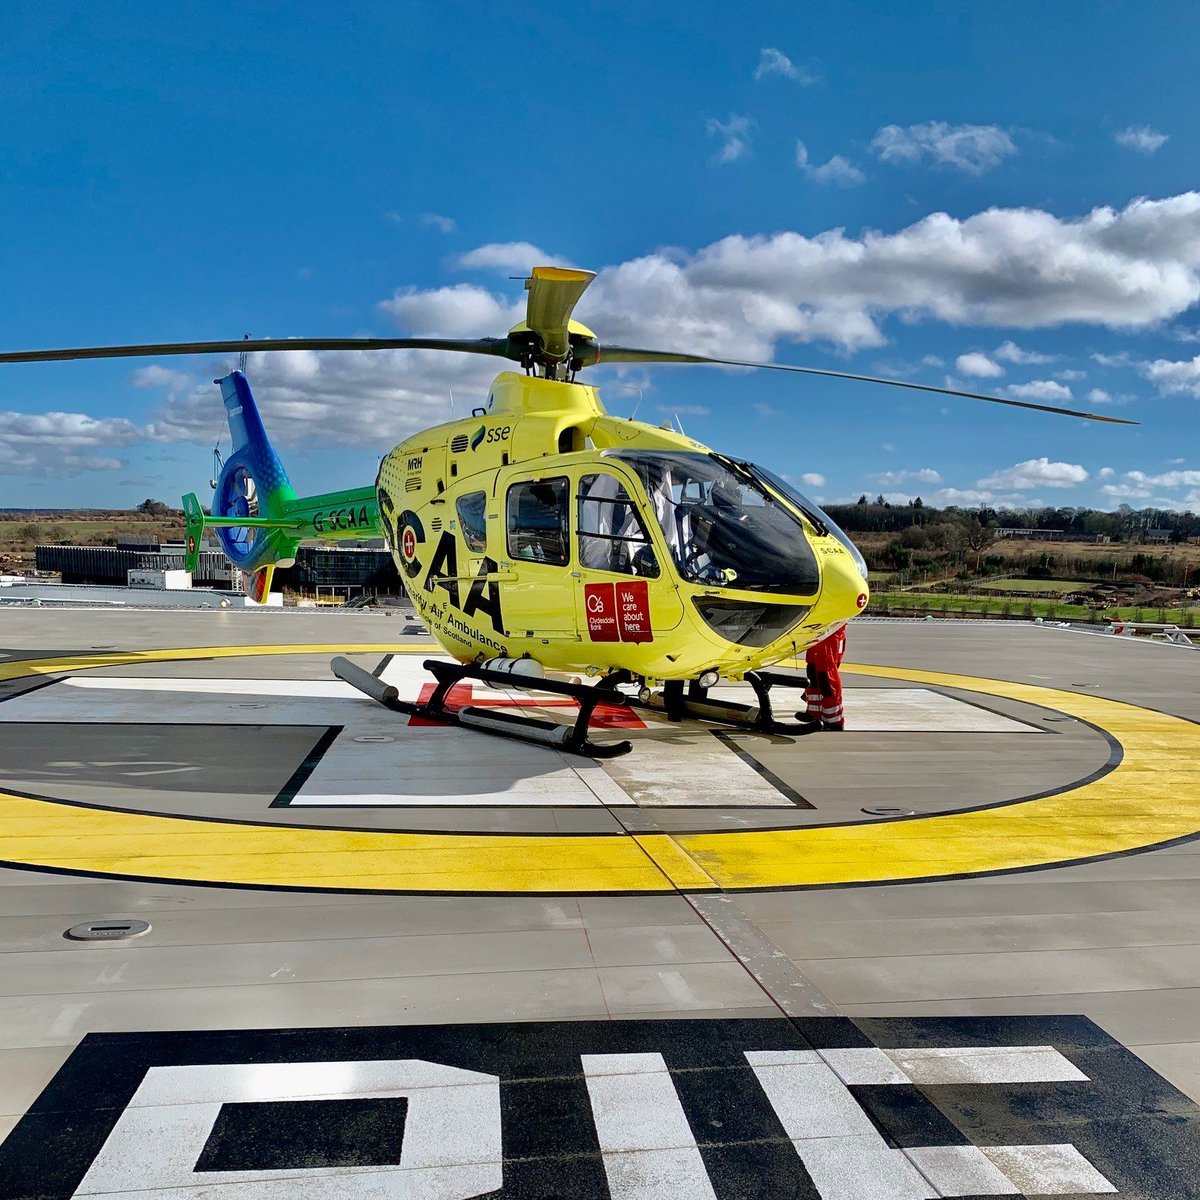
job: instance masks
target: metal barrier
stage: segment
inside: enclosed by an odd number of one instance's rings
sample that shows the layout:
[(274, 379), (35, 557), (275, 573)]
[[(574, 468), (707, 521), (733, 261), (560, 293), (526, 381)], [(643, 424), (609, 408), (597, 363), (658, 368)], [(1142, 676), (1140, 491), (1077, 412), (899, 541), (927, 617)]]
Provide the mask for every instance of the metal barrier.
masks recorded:
[(1157, 623), (1126, 621), (1113, 621), (1109, 626), (1107, 632), (1117, 636), (1135, 636), (1140, 632), (1146, 632), (1151, 638), (1177, 644), (1190, 646), (1194, 644), (1189, 636), (1178, 625)]

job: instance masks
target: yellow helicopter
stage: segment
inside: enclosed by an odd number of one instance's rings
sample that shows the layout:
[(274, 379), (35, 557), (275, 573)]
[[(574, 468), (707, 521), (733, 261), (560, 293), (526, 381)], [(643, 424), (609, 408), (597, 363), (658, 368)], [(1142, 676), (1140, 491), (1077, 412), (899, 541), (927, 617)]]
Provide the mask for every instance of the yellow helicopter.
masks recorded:
[[(597, 757), (625, 753), (631, 743), (594, 743), (587, 736), (597, 705), (656, 707), (677, 721), (685, 716), (765, 730), (788, 729), (772, 712), (771, 687), (801, 685), (801, 677), (768, 669), (798, 655), (863, 611), (869, 600), (866, 562), (851, 541), (822, 510), (777, 473), (722, 455), (677, 431), (607, 414), (596, 389), (577, 381), (578, 371), (598, 363), (702, 363), (765, 368), (884, 384), (1119, 424), (1136, 422), (1041, 404), (834, 371), (603, 345), (570, 315), (595, 275), (588, 271), (538, 266), (527, 280), (527, 318), (501, 339), (270, 339), (0, 353), (0, 363), (221, 352), (414, 348), (484, 354), (517, 362), (524, 371), (503, 371), (470, 417), (429, 428), (403, 441), (383, 458), (374, 486), (299, 498), (268, 439), (244, 373), (235, 370), (219, 381), (234, 447), (215, 482), (210, 516), (193, 493), (184, 497), (189, 568), (194, 568), (205, 528), (214, 528), (229, 559), (246, 573), (248, 594), (265, 600), (275, 566), (291, 565), (300, 541), (385, 536), (412, 601), (436, 640), (456, 662), (426, 661), (437, 685), (428, 699), (415, 703), (343, 658), (333, 662), (335, 674), (397, 711)], [(473, 678), (498, 686), (566, 695), (580, 706), (573, 726), (448, 701), (454, 685)], [(759, 702), (753, 707), (708, 697), (719, 679), (749, 681)], [(588, 675), (593, 684), (550, 678), (546, 672)]]

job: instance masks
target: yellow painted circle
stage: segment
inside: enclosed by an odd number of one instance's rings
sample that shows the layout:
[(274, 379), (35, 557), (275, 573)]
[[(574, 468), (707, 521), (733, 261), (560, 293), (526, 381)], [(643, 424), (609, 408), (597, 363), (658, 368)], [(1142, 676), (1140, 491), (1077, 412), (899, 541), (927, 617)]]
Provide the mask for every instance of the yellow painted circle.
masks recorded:
[[(1101, 729), (1122, 747), (1122, 758), (1112, 771), (1057, 794), (992, 807), (898, 821), (785, 829), (668, 834), (528, 835), (337, 830), (131, 813), (0, 793), (0, 861), (19, 867), (146, 880), (308, 890), (457, 894), (591, 894), (787, 888), (915, 881), (1029, 869), (1127, 853), (1200, 834), (1200, 726), (1174, 716), (1105, 698), (1010, 682), (903, 668), (863, 665), (845, 668), (856, 673), (963, 690), (1058, 710)], [(0, 680), (144, 663), (261, 655), (397, 652), (396, 645), (370, 644), (202, 647), (0, 663)], [(403, 653), (434, 653), (424, 646), (401, 649)]]

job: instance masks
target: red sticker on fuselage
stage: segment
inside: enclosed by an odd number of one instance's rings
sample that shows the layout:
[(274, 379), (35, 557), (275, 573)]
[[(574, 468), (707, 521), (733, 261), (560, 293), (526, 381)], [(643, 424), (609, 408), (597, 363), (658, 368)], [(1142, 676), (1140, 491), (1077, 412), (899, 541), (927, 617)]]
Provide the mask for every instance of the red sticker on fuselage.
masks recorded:
[(610, 583), (584, 585), (584, 601), (589, 639), (595, 642), (615, 642), (621, 639), (618, 629), (616, 603), (614, 596), (614, 585)]
[(622, 641), (630, 643), (648, 642), (653, 640), (648, 593), (648, 585), (644, 580), (615, 584), (617, 617)]
[(416, 546), (416, 540), (414, 530), (409, 526), (404, 529), (401, 540), (401, 548), (403, 557), (407, 560), (411, 560), (415, 554)]

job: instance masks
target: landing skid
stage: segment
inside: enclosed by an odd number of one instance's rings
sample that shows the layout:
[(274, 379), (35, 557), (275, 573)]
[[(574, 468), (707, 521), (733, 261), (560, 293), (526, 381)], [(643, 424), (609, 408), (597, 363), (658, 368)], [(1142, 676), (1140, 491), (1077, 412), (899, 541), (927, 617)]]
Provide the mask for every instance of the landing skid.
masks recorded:
[(665, 713), (669, 721), (689, 719), (708, 721), (739, 727), (753, 732), (798, 734), (814, 732), (819, 724), (805, 721), (786, 722), (775, 719), (772, 705), (771, 690), (774, 686), (797, 689), (805, 689), (806, 679), (802, 676), (764, 670), (746, 673), (745, 678), (754, 691), (758, 705), (748, 705), (730, 701), (709, 699), (708, 690), (695, 681), (686, 685), (679, 680), (665, 683), (661, 692), (650, 694), (645, 690), (634, 707), (644, 707)]
[[(422, 664), (436, 679), (435, 691), (425, 703), (401, 700), (396, 689), (343, 657), (333, 659), (330, 667), (336, 676), (393, 711), (500, 736), (512, 738), (564, 752), (599, 759), (615, 758), (632, 751), (632, 742), (594, 743), (587, 736), (594, 709), (601, 704), (628, 707), (635, 702), (612, 686), (574, 684), (541, 678), (533, 679), (462, 664), (428, 660)], [(478, 680), (507, 689), (521, 689), (569, 696), (579, 704), (579, 714), (572, 726), (468, 705), (457, 710), (446, 707), (446, 699), (453, 686), (465, 680)]]
[[(689, 719), (713, 722), (754, 732), (796, 734), (815, 732), (819, 724), (775, 720), (770, 693), (773, 686), (804, 689), (805, 677), (768, 671), (748, 672), (745, 678), (755, 692), (758, 705), (708, 699), (708, 690), (696, 682), (668, 681), (657, 694), (645, 689), (639, 697), (628, 696), (610, 682), (584, 685), (496, 672), (475, 666), (428, 659), (422, 664), (437, 680), (433, 694), (424, 703), (400, 700), (397, 689), (341, 656), (332, 660), (331, 669), (336, 676), (393, 711), (597, 759), (615, 758), (632, 751), (632, 742), (594, 743), (587, 735), (595, 708), (601, 704), (663, 712), (671, 722)], [(445, 704), (452, 687), (466, 680), (478, 680), (504, 688), (565, 695), (579, 703), (579, 713), (573, 726), (470, 705), (454, 710)]]

